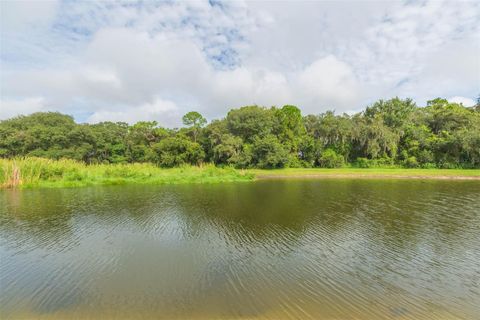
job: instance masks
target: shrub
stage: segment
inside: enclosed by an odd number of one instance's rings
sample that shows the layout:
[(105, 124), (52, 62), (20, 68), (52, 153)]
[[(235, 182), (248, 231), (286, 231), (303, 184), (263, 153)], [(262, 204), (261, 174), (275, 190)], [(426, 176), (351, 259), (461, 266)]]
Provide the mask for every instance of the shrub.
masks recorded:
[(321, 154), (318, 161), (320, 166), (320, 167), (329, 168), (335, 168), (342, 167), (344, 164), (344, 160), (343, 156), (337, 154), (334, 150), (330, 149), (325, 149)]
[(423, 164), (427, 163), (431, 163), (434, 162), (434, 156), (431, 150), (421, 150), (418, 154), (417, 158), (418, 162)]
[(438, 164), (438, 168), (445, 169), (456, 169), (461, 168), (461, 166), (457, 164), (449, 162), (442, 162)]
[(255, 138), (252, 146), (253, 156), (253, 160), (259, 168), (269, 169), (276, 168), (284, 168), (288, 160), (288, 153), (282, 145), (274, 135), (268, 135), (263, 138)]
[(370, 160), (366, 158), (360, 157), (358, 158), (357, 159), (355, 165), (360, 168), (370, 168)]
[(405, 160), (405, 166), (408, 168), (416, 168), (420, 165), (419, 164), (417, 160), (416, 157), (412, 156)]
[(306, 163), (300, 159), (299, 158), (299, 157), (294, 154), (289, 154), (287, 162), (285, 166), (285, 167), (290, 168), (300, 168), (305, 167)]
[(358, 158), (357, 158), (354, 164), (355, 167), (364, 168), (376, 168), (395, 167), (393, 159), (388, 157), (376, 159), (369, 159), (360, 157)]
[(421, 168), (428, 169), (433, 169), (437, 168), (437, 165), (434, 163), (423, 163), (422, 165), (421, 163)]
[(153, 148), (157, 154), (157, 164), (163, 167), (172, 167), (187, 164), (200, 164), (204, 160), (205, 154), (203, 150), (199, 144), (191, 141), (183, 137), (173, 137), (164, 139), (158, 143), (154, 144)]

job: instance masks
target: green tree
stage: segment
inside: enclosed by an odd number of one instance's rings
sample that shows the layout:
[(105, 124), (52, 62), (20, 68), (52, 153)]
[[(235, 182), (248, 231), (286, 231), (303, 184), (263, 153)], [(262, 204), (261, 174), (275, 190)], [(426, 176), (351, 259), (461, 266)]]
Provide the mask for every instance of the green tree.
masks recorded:
[(291, 164), (296, 166), (300, 165), (299, 161), (300, 153), (299, 147), (302, 140), (306, 134), (305, 126), (303, 120), (300, 109), (298, 107), (291, 105), (285, 105), (280, 109), (276, 109), (275, 113), (278, 123), (274, 128), (274, 133), (278, 138), (284, 147), (288, 150)]
[(353, 121), (348, 115), (335, 115), (333, 111), (328, 111), (317, 116), (309, 116), (305, 118), (307, 133), (315, 139), (317, 152), (326, 149), (332, 149), (337, 153), (341, 155), (346, 159), (349, 158), (352, 147)]
[(229, 111), (226, 118), (227, 126), (230, 133), (234, 135), (239, 136), (248, 143), (251, 143), (257, 137), (263, 137), (273, 132), (275, 121), (275, 109), (268, 109), (256, 106), (247, 106), (238, 109), (234, 109)]
[(190, 141), (190, 140), (182, 136), (172, 137), (166, 138), (153, 145), (153, 149), (157, 154), (157, 164), (163, 167), (172, 167), (187, 164), (197, 165), (203, 162), (205, 154), (201, 147), (198, 143)]
[(260, 168), (272, 169), (273, 168), (281, 168), (285, 166), (288, 161), (288, 153), (282, 145), (274, 135), (268, 135), (264, 137), (255, 137), (252, 147), (253, 158), (252, 160), (253, 164)]
[(115, 122), (102, 122), (100, 123), (91, 125), (92, 130), (95, 137), (95, 148), (92, 162), (106, 163), (123, 163), (128, 161), (127, 153), (128, 147), (126, 143), (126, 136), (128, 135), (129, 127), (127, 123), (121, 122), (113, 123)]
[(77, 124), (71, 116), (53, 112), (36, 113), (0, 121), (0, 157), (34, 156), (57, 159), (66, 158), (81, 160), (90, 164), (99, 163), (153, 162), (167, 167), (185, 164), (199, 164), (205, 161), (213, 162), (218, 165), (231, 165), (242, 168), (251, 167), (273, 168), (286, 167), (337, 167), (347, 162), (366, 167), (400, 165), (408, 167), (480, 168), (480, 114), (478, 107), (468, 107), (439, 98), (429, 101), (425, 108), (417, 108), (412, 100), (395, 98), (388, 100), (380, 100), (355, 115), (337, 115), (331, 111), (316, 115), (302, 116), (299, 108), (288, 104), (281, 108), (271, 107), (248, 106), (231, 110), (224, 119), (213, 121), (205, 127), (206, 121), (198, 112), (189, 112), (182, 119), (189, 128), (173, 129), (160, 128), (155, 121), (144, 121), (134, 124), (106, 122), (94, 124)]
[(184, 115), (182, 119), (183, 120), (183, 124), (190, 127), (192, 131), (194, 140), (195, 143), (197, 141), (197, 137), (200, 130), (207, 122), (207, 120), (199, 113), (195, 111), (191, 111)]
[(386, 101), (382, 100), (377, 101), (373, 105), (366, 108), (365, 113), (365, 117), (370, 118), (381, 117), (385, 125), (391, 128), (398, 129), (400, 130), (406, 123), (410, 122), (411, 117), (417, 108), (415, 103), (411, 99), (407, 99), (403, 100), (397, 97)]
[(376, 159), (383, 158), (391, 160), (395, 159), (397, 152), (400, 135), (384, 124), (383, 120), (381, 116), (376, 116), (372, 118), (366, 118), (359, 115), (354, 116), (354, 124), (352, 133), (353, 147), (355, 149), (357, 157), (363, 157), (371, 159)]
[(240, 137), (236, 137), (230, 134), (225, 134), (221, 137), (221, 141), (213, 149), (213, 159), (216, 164), (236, 164), (242, 151), (242, 147), (243, 143), (242, 139)]

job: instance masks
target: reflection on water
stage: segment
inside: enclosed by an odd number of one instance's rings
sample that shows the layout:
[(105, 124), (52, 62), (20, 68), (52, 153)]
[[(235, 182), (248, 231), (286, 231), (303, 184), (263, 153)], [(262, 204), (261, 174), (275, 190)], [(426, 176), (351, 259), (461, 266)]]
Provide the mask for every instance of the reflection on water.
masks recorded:
[(310, 180), (306, 181), (263, 181), (252, 183), (210, 185), (101, 187), (81, 189), (0, 191), (0, 318), (63, 318), (222, 319), (472, 319), (480, 317), (480, 184), (476, 182), (444, 181)]

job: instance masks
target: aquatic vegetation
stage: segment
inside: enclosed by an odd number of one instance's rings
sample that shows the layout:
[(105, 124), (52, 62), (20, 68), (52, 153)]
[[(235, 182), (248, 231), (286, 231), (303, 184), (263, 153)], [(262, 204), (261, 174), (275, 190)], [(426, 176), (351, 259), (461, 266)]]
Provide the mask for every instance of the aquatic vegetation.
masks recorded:
[(213, 183), (243, 181), (268, 178), (326, 178), (330, 177), (349, 178), (369, 177), (376, 178), (389, 178), (393, 177), (408, 178), (441, 178), (480, 179), (480, 169), (415, 169), (393, 168), (342, 168), (332, 169), (310, 168), (297, 168), (272, 170), (252, 169), (242, 170), (231, 167), (218, 167), (212, 164), (205, 164), (201, 166), (186, 165), (173, 168), (162, 168), (152, 164), (144, 163), (122, 164), (96, 164), (88, 165), (82, 162), (69, 159), (57, 160), (29, 157), (28, 158), (0, 159), (0, 188), (63, 187), (79, 187), (97, 185), (136, 184), (169, 184), (192, 183)]
[(198, 166), (182, 166), (174, 168), (161, 168), (152, 164), (143, 164), (139, 163), (129, 164), (99, 164), (87, 165), (82, 162), (68, 159), (55, 160), (29, 157), (30, 158), (0, 159), (0, 187), (19, 187), (26, 188), (39, 186), (44, 187), (74, 187), (98, 185), (127, 184), (131, 183), (142, 184), (167, 184), (190, 183), (211, 183), (241, 181), (248, 181), (254, 179), (254, 174), (229, 167), (219, 168), (209, 164)]

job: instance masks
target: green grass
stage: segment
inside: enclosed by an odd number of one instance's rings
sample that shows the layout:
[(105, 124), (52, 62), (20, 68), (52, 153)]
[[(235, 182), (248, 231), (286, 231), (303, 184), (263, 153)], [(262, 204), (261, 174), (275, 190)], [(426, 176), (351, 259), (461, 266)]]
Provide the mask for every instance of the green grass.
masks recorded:
[[(88, 165), (72, 160), (51, 160), (39, 158), (25, 158), (23, 159), (0, 159), (0, 187), (6, 188), (11, 187), (29, 188), (36, 187), (79, 187), (97, 185), (136, 184), (170, 184), (193, 183), (214, 183), (240, 181), (249, 181), (255, 179), (253, 174), (231, 168), (218, 168), (212, 165), (205, 165), (201, 167), (189, 166), (168, 169), (160, 168), (151, 164), (110, 164)], [(17, 185), (12, 185), (12, 178), (15, 168), (20, 171), (20, 180)]]
[(251, 169), (246, 171), (253, 174), (259, 178), (274, 178), (317, 177), (333, 177), (337, 176), (346, 177), (393, 177), (436, 178), (448, 177), (455, 178), (463, 178), (467, 177), (480, 178), (480, 169), (417, 169), (395, 168), (337, 168), (333, 169), (317, 168), (290, 168), (286, 169), (267, 170), (255, 169)]
[(332, 169), (310, 168), (296, 168), (272, 170), (251, 169), (245, 170), (237, 170), (229, 167), (219, 168), (209, 164), (201, 167), (189, 166), (167, 169), (150, 164), (108, 164), (88, 165), (72, 160), (53, 160), (38, 158), (24, 158), (20, 159), (0, 159), (0, 188), (17, 187), (21, 188), (44, 187), (78, 187), (98, 185), (137, 184), (171, 184), (194, 183), (215, 183), (241, 181), (251, 181), (257, 179), (282, 178), (326, 178), (330, 177), (353, 178), (439, 178), (480, 179), (480, 169), (469, 170), (457, 169), (412, 169), (390, 168), (346, 168)]

